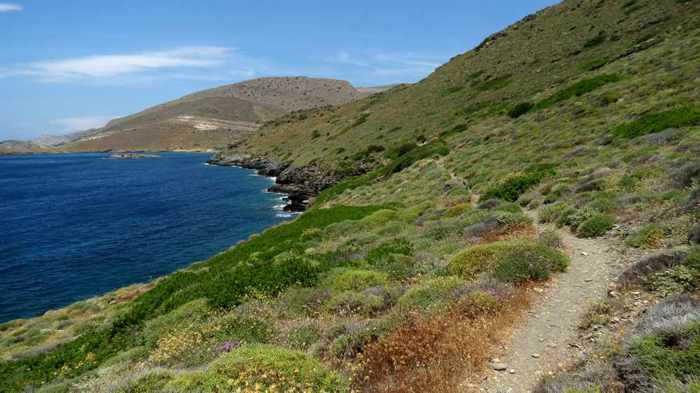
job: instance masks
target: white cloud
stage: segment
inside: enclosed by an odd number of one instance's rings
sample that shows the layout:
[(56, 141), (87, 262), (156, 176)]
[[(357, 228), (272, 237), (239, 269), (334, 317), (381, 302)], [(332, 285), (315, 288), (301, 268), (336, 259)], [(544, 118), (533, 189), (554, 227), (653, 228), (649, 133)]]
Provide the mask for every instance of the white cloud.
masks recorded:
[(208, 46), (199, 46), (195, 47), (182, 47), (170, 50), (125, 54), (97, 55), (68, 59), (44, 61), (32, 63), (21, 71), (25, 74), (33, 75), (43, 80), (57, 82), (71, 80), (121, 77), (127, 75), (142, 74), (157, 71), (180, 69), (213, 68), (222, 67), (233, 52), (231, 48)]
[(81, 131), (101, 127), (103, 126), (112, 119), (116, 118), (118, 116), (85, 116), (81, 117), (71, 117), (53, 120), (52, 124), (62, 129), (59, 131)]
[(9, 3), (0, 3), (0, 13), (5, 12), (18, 12), (23, 10), (23, 6), (19, 4)]

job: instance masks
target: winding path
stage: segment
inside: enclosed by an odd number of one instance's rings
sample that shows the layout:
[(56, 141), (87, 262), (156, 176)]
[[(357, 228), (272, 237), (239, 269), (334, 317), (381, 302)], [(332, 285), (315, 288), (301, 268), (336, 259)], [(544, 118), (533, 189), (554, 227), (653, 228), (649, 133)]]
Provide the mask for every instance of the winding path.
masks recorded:
[[(621, 268), (621, 257), (610, 241), (603, 239), (579, 239), (567, 231), (560, 231), (567, 251), (571, 258), (571, 264), (567, 271), (558, 275), (543, 288), (542, 295), (535, 302), (528, 314), (506, 342), (497, 362), (506, 369), (501, 371), (489, 370), (486, 379), (480, 387), (480, 392), (495, 393), (525, 393), (532, 392), (542, 376), (568, 366), (577, 360), (581, 355), (577, 345), (578, 327), (590, 305), (605, 298), (608, 288)], [(535, 219), (534, 211), (529, 214)], [(545, 229), (538, 225), (538, 231)]]

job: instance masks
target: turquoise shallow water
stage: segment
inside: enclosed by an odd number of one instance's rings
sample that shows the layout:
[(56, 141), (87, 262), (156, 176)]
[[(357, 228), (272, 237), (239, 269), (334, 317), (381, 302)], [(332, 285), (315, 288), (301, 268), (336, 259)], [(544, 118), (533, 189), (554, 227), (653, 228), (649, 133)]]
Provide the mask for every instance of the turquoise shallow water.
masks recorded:
[(0, 157), (0, 312), (0, 322), (32, 316), (133, 283), (147, 281), (208, 257), (229, 247), (238, 241), (291, 217), (279, 210), (283, 196), (263, 191), (273, 182), (243, 168), (206, 166), (207, 154), (166, 153), (159, 159), (112, 160), (105, 154), (40, 155)]

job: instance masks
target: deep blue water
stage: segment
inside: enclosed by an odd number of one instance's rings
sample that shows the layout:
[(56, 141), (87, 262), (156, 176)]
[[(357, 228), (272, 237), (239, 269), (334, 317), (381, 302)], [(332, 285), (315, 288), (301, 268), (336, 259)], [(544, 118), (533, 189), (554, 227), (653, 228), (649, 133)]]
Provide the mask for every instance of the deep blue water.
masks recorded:
[(208, 257), (289, 216), (273, 208), (281, 203), (281, 195), (264, 192), (273, 182), (246, 169), (204, 165), (209, 155), (168, 153), (157, 159), (112, 160), (105, 154), (39, 155), (0, 157), (0, 322), (32, 316), (133, 283), (147, 281)]

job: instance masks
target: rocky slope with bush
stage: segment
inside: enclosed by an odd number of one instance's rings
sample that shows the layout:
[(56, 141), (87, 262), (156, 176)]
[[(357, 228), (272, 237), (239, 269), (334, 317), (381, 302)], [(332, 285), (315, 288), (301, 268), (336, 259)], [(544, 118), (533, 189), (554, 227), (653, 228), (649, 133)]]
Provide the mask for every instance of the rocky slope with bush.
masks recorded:
[[(269, 122), (244, 142), (221, 152), (218, 159), (263, 170), (304, 191), (310, 205), (306, 212), (291, 222), (270, 229), (214, 257), (159, 280), (129, 300), (105, 306), (91, 318), (74, 311), (0, 325), (0, 390), (5, 391), (178, 392), (266, 391), (363, 392), (458, 392), (478, 389), (496, 353), (527, 315), (546, 283), (582, 259), (574, 257), (557, 234), (564, 230), (587, 240), (603, 236), (622, 247), (630, 260), (609, 296), (591, 305), (579, 327), (584, 345), (579, 364), (543, 380), (539, 389), (545, 392), (697, 391), (698, 293), (700, 278), (696, 247), (700, 209), (700, 74), (700, 3), (693, 0), (568, 0), (528, 17), (488, 39), (477, 48), (455, 58), (418, 84), (397, 86), (388, 91), (339, 106), (298, 111)], [(533, 217), (550, 230), (536, 232)]]

